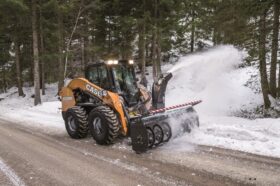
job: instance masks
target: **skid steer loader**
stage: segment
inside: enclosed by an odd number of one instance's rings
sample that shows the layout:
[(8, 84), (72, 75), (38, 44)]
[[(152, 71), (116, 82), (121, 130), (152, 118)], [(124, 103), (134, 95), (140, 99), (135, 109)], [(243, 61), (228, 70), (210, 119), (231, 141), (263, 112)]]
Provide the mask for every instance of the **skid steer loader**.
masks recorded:
[(59, 93), (62, 104), (62, 115), (65, 122), (66, 129), (70, 137), (77, 139), (86, 137), (89, 131), (97, 143), (102, 145), (113, 143), (116, 137), (120, 135), (131, 137), (132, 147), (135, 152), (140, 153), (168, 141), (172, 135), (169, 119), (187, 115), (188, 117), (182, 123), (183, 130), (190, 132), (192, 126), (199, 126), (198, 116), (192, 107), (202, 101), (192, 102), (165, 108), (165, 93), (167, 84), (173, 75), (169, 73), (163, 75), (153, 84), (151, 93), (143, 86), (137, 83), (133, 60), (108, 60), (110, 61), (97, 63), (87, 66), (85, 73), (85, 78), (80, 78), (72, 79)]

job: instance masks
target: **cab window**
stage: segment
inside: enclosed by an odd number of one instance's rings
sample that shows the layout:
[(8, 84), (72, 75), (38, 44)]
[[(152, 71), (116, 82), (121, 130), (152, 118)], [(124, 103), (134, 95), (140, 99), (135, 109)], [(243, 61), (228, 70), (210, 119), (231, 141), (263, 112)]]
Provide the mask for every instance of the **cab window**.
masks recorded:
[(96, 68), (91, 67), (88, 72), (88, 76), (87, 79), (91, 82), (95, 84), (99, 84), (98, 69)]
[(110, 88), (110, 81), (108, 76), (107, 69), (105, 66), (100, 66), (99, 68), (98, 66), (99, 80), (99, 86), (104, 89), (109, 90)]
[(110, 89), (110, 83), (107, 71), (107, 68), (104, 66), (98, 66), (96, 67), (91, 67), (88, 71), (87, 75), (87, 79), (91, 82), (102, 88), (107, 90)]

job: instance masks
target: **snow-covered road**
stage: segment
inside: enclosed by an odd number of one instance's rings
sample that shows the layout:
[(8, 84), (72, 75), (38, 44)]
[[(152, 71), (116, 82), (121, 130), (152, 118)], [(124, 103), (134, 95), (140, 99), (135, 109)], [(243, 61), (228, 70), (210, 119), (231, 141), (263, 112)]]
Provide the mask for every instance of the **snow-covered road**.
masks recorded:
[[(2, 178), (1, 180), (1, 173), (5, 175), (12, 185), (13, 184), (15, 186), (25, 186), (25, 184), (18, 176), (4, 161), (4, 160), (1, 159), (1, 156), (0, 158), (0, 184), (4, 185), (9, 184), (9, 182), (5, 181), (6, 180)], [(2, 183), (2, 179), (3, 179), (3, 181)]]

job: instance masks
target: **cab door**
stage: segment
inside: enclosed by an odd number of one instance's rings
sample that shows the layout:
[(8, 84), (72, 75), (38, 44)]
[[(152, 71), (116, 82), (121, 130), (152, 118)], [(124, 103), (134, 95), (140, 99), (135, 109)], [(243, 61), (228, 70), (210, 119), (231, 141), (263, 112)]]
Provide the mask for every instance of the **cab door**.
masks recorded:
[(111, 78), (108, 72), (106, 65), (102, 64), (98, 64), (88, 67), (88, 68), (86, 72), (86, 77), (89, 81), (98, 86), (106, 90), (112, 90), (112, 83)]

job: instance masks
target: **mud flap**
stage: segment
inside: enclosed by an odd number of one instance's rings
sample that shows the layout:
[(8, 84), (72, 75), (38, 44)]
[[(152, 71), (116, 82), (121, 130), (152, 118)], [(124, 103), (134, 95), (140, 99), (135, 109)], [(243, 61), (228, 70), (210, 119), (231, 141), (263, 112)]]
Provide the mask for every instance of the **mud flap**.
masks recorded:
[(148, 147), (148, 136), (146, 128), (141, 119), (141, 117), (137, 118), (132, 120), (130, 127), (130, 134), (132, 142), (132, 149), (137, 153), (141, 153), (147, 151)]

